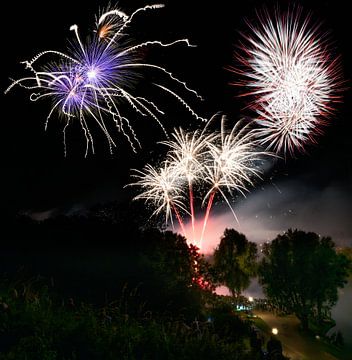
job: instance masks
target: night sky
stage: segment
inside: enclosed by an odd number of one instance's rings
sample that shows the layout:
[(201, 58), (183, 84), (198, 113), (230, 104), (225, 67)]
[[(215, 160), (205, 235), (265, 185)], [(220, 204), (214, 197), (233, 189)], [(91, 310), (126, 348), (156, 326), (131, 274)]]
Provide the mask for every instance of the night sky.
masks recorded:
[[(96, 154), (84, 158), (85, 140), (81, 128), (75, 124), (67, 130), (67, 157), (64, 157), (62, 130), (63, 122), (54, 115), (50, 121), (48, 131), (44, 132), (44, 125), (51, 103), (44, 101), (33, 103), (29, 100), (29, 92), (18, 87), (6, 95), (2, 95), (2, 161), (3, 197), (2, 206), (6, 214), (12, 216), (18, 213), (27, 213), (39, 219), (55, 214), (79, 212), (97, 203), (124, 200), (131, 194), (122, 188), (129, 180), (129, 168), (141, 168), (147, 162), (156, 162), (162, 158), (164, 148), (156, 143), (164, 138), (161, 130), (152, 119), (136, 119), (134, 125), (144, 148), (134, 155), (121, 135), (116, 134), (118, 147), (111, 156), (106, 141), (99, 128), (92, 127), (96, 145)], [(292, 227), (298, 227), (332, 236), (339, 243), (352, 245), (351, 215), (352, 211), (352, 138), (352, 94), (351, 85), (352, 71), (351, 24), (348, 1), (331, 0), (327, 1), (301, 1), (304, 10), (313, 12), (315, 18), (323, 21), (322, 29), (330, 31), (336, 51), (341, 54), (346, 87), (343, 103), (338, 106), (338, 111), (316, 146), (308, 148), (308, 154), (299, 154), (296, 158), (279, 161), (267, 171), (264, 180), (258, 183), (246, 200), (239, 200), (238, 209), (242, 229), (258, 241), (273, 238), (277, 232)], [(164, 9), (152, 11), (137, 18), (132, 36), (138, 40), (157, 40), (170, 41), (187, 37), (197, 48), (189, 48), (179, 45), (167, 49), (155, 47), (144, 55), (149, 60), (166, 67), (205, 97), (204, 103), (180, 91), (195, 110), (204, 117), (208, 117), (221, 110), (231, 121), (235, 121), (245, 114), (243, 101), (237, 97), (238, 90), (229, 84), (236, 76), (225, 69), (235, 64), (233, 53), (240, 37), (238, 31), (247, 29), (243, 18), (255, 18), (255, 9), (262, 9), (264, 3), (271, 10), (279, 1), (240, 1), (219, 0), (215, 2), (188, 0), (169, 0)], [(10, 83), (9, 77), (17, 78), (25, 74), (21, 61), (29, 59), (39, 52), (48, 49), (64, 51), (73, 34), (68, 29), (73, 24), (78, 24), (83, 38), (93, 28), (96, 12), (108, 3), (104, 1), (73, 1), (63, 0), (59, 2), (8, 2), (3, 12), (3, 33), (1, 87), (4, 91)], [(180, 125), (192, 129), (203, 125), (170, 96), (164, 93), (158, 101), (167, 111), (167, 115), (161, 119), (168, 130)], [(149, 1), (126, 0), (118, 2), (120, 8), (128, 14), (140, 6), (154, 3)], [(216, 213), (222, 224), (231, 225), (226, 209), (218, 205)], [(148, 81), (154, 81), (151, 74), (137, 85), (148, 92)]]

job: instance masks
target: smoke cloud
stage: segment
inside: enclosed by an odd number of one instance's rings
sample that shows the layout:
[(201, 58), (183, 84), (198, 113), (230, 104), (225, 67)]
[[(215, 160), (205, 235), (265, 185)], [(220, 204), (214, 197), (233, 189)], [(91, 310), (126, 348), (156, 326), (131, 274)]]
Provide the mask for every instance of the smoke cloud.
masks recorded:
[[(313, 231), (322, 236), (330, 236), (338, 246), (352, 246), (352, 224), (351, 220), (352, 206), (350, 199), (351, 187), (344, 184), (332, 183), (322, 188), (314, 187), (304, 177), (292, 180), (287, 179), (276, 184), (268, 184), (261, 188), (253, 191), (244, 199), (240, 199), (234, 207), (239, 221), (235, 220), (230, 210), (223, 205), (213, 207), (202, 246), (202, 252), (209, 255), (218, 244), (225, 228), (233, 228), (245, 234), (249, 240), (258, 243), (272, 240), (279, 234), (290, 228), (296, 228), (306, 231)], [(200, 234), (202, 222), (201, 216), (196, 224), (196, 234)], [(186, 226), (188, 240), (192, 231), (189, 222)]]

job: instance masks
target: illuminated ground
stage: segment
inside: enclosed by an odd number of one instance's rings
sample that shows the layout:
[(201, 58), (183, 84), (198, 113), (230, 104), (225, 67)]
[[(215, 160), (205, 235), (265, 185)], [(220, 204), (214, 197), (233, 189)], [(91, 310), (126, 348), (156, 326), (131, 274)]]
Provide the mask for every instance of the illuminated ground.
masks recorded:
[(340, 354), (337, 358), (327, 352), (325, 346), (320, 341), (308, 337), (301, 334), (299, 330), (299, 321), (294, 315), (290, 316), (280, 317), (268, 312), (255, 311), (254, 313), (262, 319), (270, 328), (277, 328), (279, 332), (278, 337), (281, 342), (282, 342), (285, 356), (288, 356), (292, 360), (313, 360), (317, 359), (322, 360), (337, 360), (335, 359), (348, 360), (348, 354)]

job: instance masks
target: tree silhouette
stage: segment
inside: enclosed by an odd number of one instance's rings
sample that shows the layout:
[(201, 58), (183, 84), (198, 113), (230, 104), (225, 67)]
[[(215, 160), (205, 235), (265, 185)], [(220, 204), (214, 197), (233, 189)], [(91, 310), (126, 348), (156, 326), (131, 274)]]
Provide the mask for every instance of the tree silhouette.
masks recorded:
[(338, 299), (337, 289), (343, 287), (347, 279), (350, 262), (344, 255), (336, 253), (334, 242), (328, 237), (321, 237), (315, 233), (289, 229), (284, 235), (279, 235), (271, 243), (266, 245), (263, 250), (264, 256), (259, 268), (260, 281), (267, 296), (277, 308), (288, 313), (293, 313), (299, 318), (304, 329), (308, 329), (309, 319), (321, 321), (325, 318), (330, 318), (330, 310)]
[(256, 273), (256, 265), (257, 247), (255, 243), (249, 242), (245, 236), (233, 229), (225, 229), (219, 245), (215, 250), (214, 255), (214, 267), (216, 271), (218, 283), (226, 285), (234, 296), (238, 297), (243, 290), (249, 286), (251, 277)]

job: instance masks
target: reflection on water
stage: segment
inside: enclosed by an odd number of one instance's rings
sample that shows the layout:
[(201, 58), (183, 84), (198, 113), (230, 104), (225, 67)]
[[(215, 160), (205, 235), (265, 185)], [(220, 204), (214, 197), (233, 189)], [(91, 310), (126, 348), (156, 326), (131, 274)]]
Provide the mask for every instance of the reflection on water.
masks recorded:
[(332, 329), (333, 332), (339, 330), (342, 332), (345, 343), (352, 351), (352, 303), (351, 305), (352, 297), (352, 278), (350, 278), (348, 283), (344, 288), (339, 291), (339, 298), (338, 302), (332, 311), (332, 317), (336, 322), (336, 327)]

